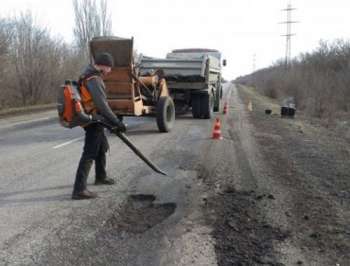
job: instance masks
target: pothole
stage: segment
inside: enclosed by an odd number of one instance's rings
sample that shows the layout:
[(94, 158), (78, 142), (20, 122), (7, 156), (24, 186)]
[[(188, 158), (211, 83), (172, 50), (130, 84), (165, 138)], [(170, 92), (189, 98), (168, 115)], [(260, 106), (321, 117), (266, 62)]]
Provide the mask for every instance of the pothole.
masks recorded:
[(148, 230), (167, 219), (171, 215), (175, 212), (176, 204), (174, 203), (154, 204), (156, 196), (152, 195), (138, 194), (128, 196), (121, 208), (117, 210), (112, 213), (112, 217), (106, 222), (106, 226), (110, 229), (118, 231), (124, 231), (132, 233), (142, 233)]

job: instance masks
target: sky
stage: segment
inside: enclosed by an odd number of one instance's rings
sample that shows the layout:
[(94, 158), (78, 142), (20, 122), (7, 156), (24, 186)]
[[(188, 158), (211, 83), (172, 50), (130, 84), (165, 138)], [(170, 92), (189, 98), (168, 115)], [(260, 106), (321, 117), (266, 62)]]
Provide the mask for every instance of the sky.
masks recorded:
[[(227, 80), (232, 80), (240, 76), (249, 74), (256, 70), (271, 66), (275, 62), (286, 57), (286, 36), (281, 36), (287, 33), (287, 12), (283, 10), (290, 4), (292, 8), (291, 17), (291, 33), (296, 35), (291, 36), (291, 57), (294, 58), (302, 53), (311, 52), (318, 48), (320, 40), (332, 42), (338, 39), (350, 40), (350, 29), (349, 0), (180, 0), (131, 0), (125, 1), (109, 0), (108, 4), (112, 15), (113, 34), (119, 37), (134, 38), (134, 47), (138, 52), (149, 56), (160, 57), (165, 57), (167, 53), (174, 49), (183, 48), (210, 48), (220, 50), (223, 56), (227, 61), (227, 66), (223, 68), (223, 77)], [(47, 26), (53, 34), (60, 35), (69, 42), (73, 40), (74, 14), (72, 0), (1, 0), (0, 5), (0, 17), (10, 16), (15, 12), (30, 8), (43, 25)]]

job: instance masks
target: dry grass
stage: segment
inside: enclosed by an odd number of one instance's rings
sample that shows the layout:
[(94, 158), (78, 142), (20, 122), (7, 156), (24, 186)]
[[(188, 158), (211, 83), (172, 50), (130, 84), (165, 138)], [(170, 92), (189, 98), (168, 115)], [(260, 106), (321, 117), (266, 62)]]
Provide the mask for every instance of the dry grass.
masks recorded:
[(53, 104), (40, 105), (23, 107), (0, 110), (0, 116), (15, 115), (23, 114), (28, 113), (32, 113), (34, 112), (48, 110), (56, 108), (56, 103), (51, 103)]

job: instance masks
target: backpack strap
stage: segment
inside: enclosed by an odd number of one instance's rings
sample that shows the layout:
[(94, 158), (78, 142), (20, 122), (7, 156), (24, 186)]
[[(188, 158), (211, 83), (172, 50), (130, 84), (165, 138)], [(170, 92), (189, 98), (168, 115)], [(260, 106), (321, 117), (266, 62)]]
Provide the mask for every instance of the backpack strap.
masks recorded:
[(81, 75), (79, 78), (78, 83), (79, 91), (80, 89), (80, 88), (83, 83), (84, 82), (85, 82), (93, 78), (100, 79), (101, 79), (100, 77), (95, 74), (97, 73), (92, 73), (88, 75)]
[[(79, 93), (82, 94), (86, 95), (87, 92), (90, 96), (91, 94), (86, 88), (84, 84), (85, 82), (94, 78), (98, 79), (102, 79), (98, 76), (93, 74), (96, 74), (97, 73), (92, 73), (89, 75), (83, 75), (79, 77), (78, 84)], [(83, 103), (83, 107), (86, 113), (88, 114), (92, 114), (97, 109), (94, 105), (92, 108), (87, 108), (90, 110), (85, 110), (87, 109), (85, 105), (84, 98), (82, 102)], [(84, 92), (82, 92), (82, 88), (85, 88)], [(91, 95), (90, 98), (89, 96), (90, 100), (91, 100)]]

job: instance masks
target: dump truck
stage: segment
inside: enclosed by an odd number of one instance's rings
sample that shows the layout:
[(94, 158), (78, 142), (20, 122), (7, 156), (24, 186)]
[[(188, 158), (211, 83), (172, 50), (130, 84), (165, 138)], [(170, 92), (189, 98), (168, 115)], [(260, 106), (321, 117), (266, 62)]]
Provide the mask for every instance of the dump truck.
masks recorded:
[(124, 38), (112, 36), (106, 37), (95, 37), (89, 42), (91, 62), (102, 52), (108, 52), (113, 56), (115, 63), (110, 72), (105, 76), (104, 80), (106, 87), (106, 95), (108, 103), (114, 113), (122, 120), (124, 116), (155, 116), (158, 128), (160, 132), (169, 132), (173, 128), (175, 121), (175, 107), (174, 102), (169, 93), (166, 80), (157, 74), (149, 74), (139, 75), (139, 71), (134, 62), (133, 39)]
[(220, 110), (222, 95), (221, 73), (222, 67), (226, 65), (226, 60), (222, 59), (222, 55), (218, 50), (201, 48), (188, 48), (184, 49), (176, 49), (167, 54), (165, 58), (158, 58), (141, 55), (137, 59), (136, 64), (140, 77), (146, 76), (155, 73), (166, 80), (170, 96), (174, 100), (175, 108), (177, 114), (186, 110), (192, 110), (192, 114), (194, 118), (200, 118), (209, 119), (213, 116), (213, 112), (216, 112)]

